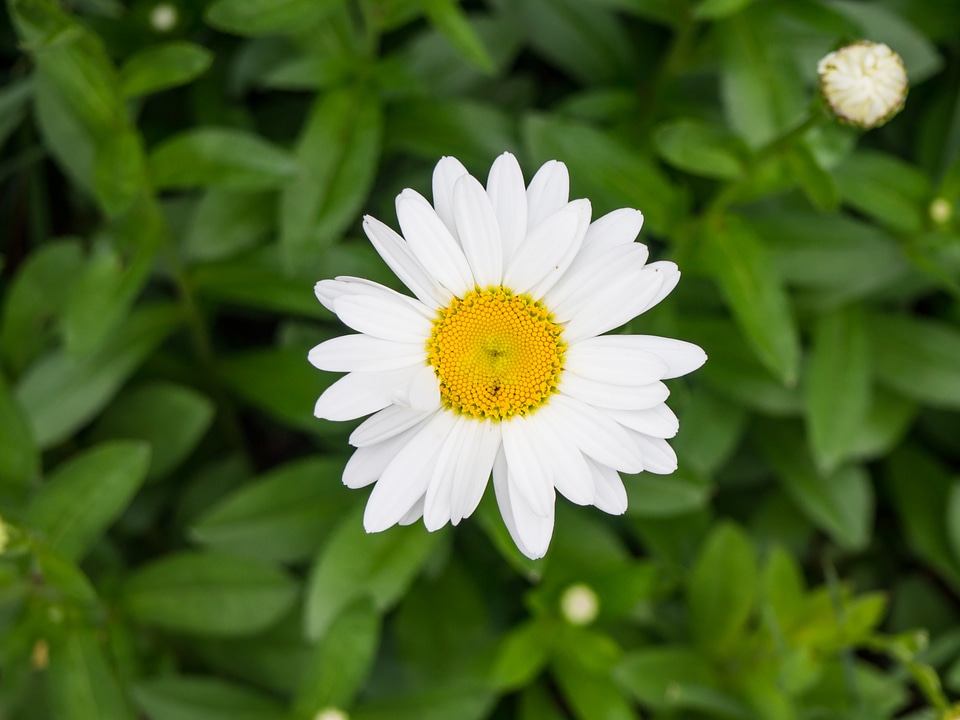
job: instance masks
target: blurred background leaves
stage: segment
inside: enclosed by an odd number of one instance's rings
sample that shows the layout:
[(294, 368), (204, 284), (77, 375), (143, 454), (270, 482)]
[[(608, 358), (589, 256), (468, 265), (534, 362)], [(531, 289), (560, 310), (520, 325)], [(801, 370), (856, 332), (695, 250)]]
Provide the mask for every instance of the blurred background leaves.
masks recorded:
[[(960, 683), (960, 6), (947, 0), (134, 0), (8, 0), (2, 26), (3, 85), (0, 89), (0, 548), (0, 718), (206, 720), (327, 719), (331, 707), (366, 720), (611, 720), (861, 720), (946, 718)], [(405, 186), (427, 192), (436, 159), (455, 154), (479, 177), (505, 149), (518, 155), (528, 177), (546, 159), (568, 163), (574, 197), (590, 197), (595, 216), (625, 205), (643, 210), (652, 256), (678, 261), (685, 277), (672, 297), (628, 329), (697, 341), (711, 358), (700, 373), (670, 385), (680, 421), (677, 474), (626, 478), (631, 506), (620, 519), (560, 502), (553, 546), (545, 560), (529, 561), (513, 547), (491, 497), (460, 527), (427, 534), (420, 525), (366, 536), (359, 521), (365, 494), (340, 485), (350, 428), (313, 419), (313, 401), (333, 379), (306, 364), (307, 349), (342, 330), (312, 296), (314, 281), (355, 274), (399, 286), (359, 231), (364, 212), (393, 224), (393, 197)], [(903, 57), (912, 85), (904, 112), (867, 135), (827, 121), (816, 99), (816, 61), (828, 51), (860, 37), (889, 44)], [(572, 614), (564, 601), (575, 590), (594, 602), (590, 614)]]

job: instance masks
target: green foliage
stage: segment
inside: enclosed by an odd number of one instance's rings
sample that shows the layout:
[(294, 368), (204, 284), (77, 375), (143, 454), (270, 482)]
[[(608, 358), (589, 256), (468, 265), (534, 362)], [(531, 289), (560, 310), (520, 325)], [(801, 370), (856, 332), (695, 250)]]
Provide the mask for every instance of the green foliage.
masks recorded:
[[(204, 2), (6, 0), (0, 103), (0, 524), (0, 717), (15, 720), (326, 720), (335, 709), (356, 720), (918, 720), (956, 716), (960, 671), (960, 112), (956, 84), (960, 12), (947, 0), (221, 0)], [(593, 219), (622, 206), (641, 209), (651, 258), (676, 260), (684, 279), (655, 312), (632, 320), (628, 330), (696, 341), (710, 357), (701, 372), (669, 383), (679, 424), (676, 473), (624, 475), (630, 505), (622, 518), (559, 501), (551, 550), (536, 562), (517, 551), (489, 490), (472, 518), (432, 535), (420, 523), (369, 536), (361, 523), (367, 492), (341, 485), (352, 428), (315, 419), (312, 404), (336, 378), (308, 365), (309, 348), (345, 331), (312, 294), (319, 279), (355, 275), (404, 290), (364, 237), (360, 220), (367, 212), (395, 226), (394, 197), (407, 186), (429, 197), (431, 168), (442, 155), (456, 156), (480, 179), (503, 151), (516, 153), (528, 181), (541, 162), (559, 158), (569, 168), (572, 196), (590, 199)], [(816, 60), (855, 37), (887, 43), (903, 56), (912, 87), (902, 114), (865, 134), (830, 121), (816, 89)], [(566, 603), (576, 591), (596, 605), (580, 616)]]

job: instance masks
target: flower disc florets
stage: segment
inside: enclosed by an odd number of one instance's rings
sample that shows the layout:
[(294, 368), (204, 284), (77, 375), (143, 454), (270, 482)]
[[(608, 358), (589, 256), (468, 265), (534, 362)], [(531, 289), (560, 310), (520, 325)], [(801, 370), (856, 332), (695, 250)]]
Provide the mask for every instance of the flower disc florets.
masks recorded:
[(859, 41), (829, 54), (819, 61), (818, 70), (822, 95), (836, 117), (842, 121), (864, 129), (870, 129), (884, 124), (900, 111), (904, 104), (908, 88), (907, 76), (901, 57), (885, 44), (866, 41)]

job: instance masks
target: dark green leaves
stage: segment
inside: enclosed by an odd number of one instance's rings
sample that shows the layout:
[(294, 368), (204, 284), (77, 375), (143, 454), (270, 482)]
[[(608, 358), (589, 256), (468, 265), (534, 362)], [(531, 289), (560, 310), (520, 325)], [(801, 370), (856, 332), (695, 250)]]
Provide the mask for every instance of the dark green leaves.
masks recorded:
[(213, 59), (212, 53), (204, 48), (187, 42), (172, 42), (165, 44), (151, 47), (141, 51), (127, 60), (120, 70), (121, 90), (125, 96), (130, 97), (147, 94), (188, 83), (206, 71)]
[(733, 138), (723, 132), (720, 128), (693, 120), (677, 120), (660, 126), (652, 137), (658, 152), (668, 163), (691, 174), (718, 179), (731, 179), (740, 177), (744, 171), (742, 153)]
[(218, 636), (234, 636), (254, 633), (274, 623), (292, 606), (297, 594), (297, 585), (290, 577), (277, 568), (261, 561), (216, 553), (183, 552), (169, 555), (137, 570), (128, 577), (122, 588), (121, 605), (127, 614), (138, 621), (185, 633)]
[(148, 446), (142, 443), (117, 442), (103, 444), (73, 459), (53, 472), (27, 508), (26, 523), (52, 548), (68, 558), (80, 559), (126, 507), (146, 476), (150, 455)]
[(241, 35), (252, 36), (283, 33), (307, 33), (333, 9), (340, 4), (341, 0), (218, 0), (209, 6), (206, 12), (206, 21), (216, 28)]
[(88, 720), (92, 718), (109, 718), (119, 720), (130, 720), (134, 717), (115, 674), (110, 667), (103, 648), (94, 629), (86, 627), (60, 627), (49, 646), (50, 663), (44, 677), (52, 710), (57, 718), (65, 720)]

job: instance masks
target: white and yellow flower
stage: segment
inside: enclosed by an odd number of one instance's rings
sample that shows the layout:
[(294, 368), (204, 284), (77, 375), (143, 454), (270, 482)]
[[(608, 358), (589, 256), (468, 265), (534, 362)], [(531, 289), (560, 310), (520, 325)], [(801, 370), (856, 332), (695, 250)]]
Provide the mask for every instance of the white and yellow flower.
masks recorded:
[(428, 531), (459, 522), (476, 510), (491, 475), (503, 519), (519, 549), (532, 558), (544, 556), (553, 531), (555, 490), (573, 502), (623, 514), (628, 498), (618, 471), (671, 473), (677, 460), (666, 439), (677, 433), (678, 420), (664, 403), (669, 393), (663, 381), (694, 371), (707, 359), (701, 348), (683, 341), (644, 335), (603, 335), (657, 304), (676, 286), (680, 274), (674, 262), (648, 262), (647, 247), (634, 241), (644, 221), (640, 211), (622, 208), (592, 222), (589, 200), (568, 201), (569, 174), (562, 162), (546, 162), (526, 188), (518, 162), (507, 152), (493, 163), (485, 189), (455, 158), (443, 157), (433, 174), (433, 205), (412, 189), (404, 190), (395, 201), (403, 237), (371, 216), (364, 219), (364, 230), (379, 253), (415, 297), (409, 297), (362, 278), (342, 277), (317, 283), (316, 293), (321, 302), (357, 333), (326, 341), (309, 352), (310, 363), (323, 370), (348, 373), (321, 395), (314, 410), (317, 417), (343, 422), (373, 413), (349, 438), (357, 449), (345, 468), (343, 482), (353, 489), (376, 483), (365, 509), (364, 524), (369, 533), (423, 519)]
[(908, 79), (902, 60), (888, 45), (863, 40), (853, 43), (827, 55), (819, 61), (818, 66), (821, 93), (834, 114), (841, 120), (864, 129), (870, 129), (884, 124), (903, 108), (908, 89)]

